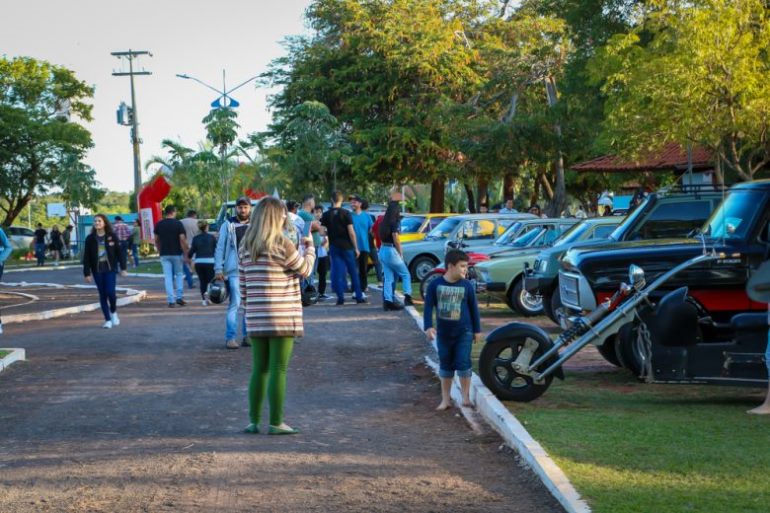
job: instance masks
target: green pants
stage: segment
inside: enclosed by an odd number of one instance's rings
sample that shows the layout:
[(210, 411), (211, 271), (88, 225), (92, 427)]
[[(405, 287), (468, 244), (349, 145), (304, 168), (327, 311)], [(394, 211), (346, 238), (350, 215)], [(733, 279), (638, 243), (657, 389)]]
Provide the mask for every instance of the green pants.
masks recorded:
[(249, 386), (249, 416), (252, 423), (259, 424), (266, 391), (268, 396), (270, 415), (270, 425), (277, 426), (283, 424), (283, 416), (286, 387), (286, 377), (288, 365), (292, 353), (294, 337), (250, 337), (253, 356), (253, 368)]

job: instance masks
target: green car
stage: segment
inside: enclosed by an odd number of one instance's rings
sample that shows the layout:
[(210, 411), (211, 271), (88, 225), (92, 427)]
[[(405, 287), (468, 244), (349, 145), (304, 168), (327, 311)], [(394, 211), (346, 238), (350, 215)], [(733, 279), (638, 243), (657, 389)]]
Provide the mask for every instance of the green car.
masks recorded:
[(503, 295), (506, 303), (512, 310), (525, 316), (540, 315), (544, 310), (542, 297), (528, 292), (525, 287), (525, 269), (544, 253), (554, 254), (556, 259), (575, 242), (597, 238), (606, 238), (624, 218), (619, 216), (610, 216), (599, 218), (581, 220), (576, 219), (566, 219), (558, 220), (571, 223), (561, 227), (559, 238), (537, 246), (532, 246), (506, 258), (493, 259), (475, 264), (475, 272), (481, 289), (485, 288), (490, 293)]
[(543, 310), (541, 298), (527, 294), (523, 290), (522, 277), (525, 263), (530, 263), (545, 248), (551, 246), (581, 220), (574, 218), (536, 220), (536, 225), (532, 225), (532, 229), (526, 231), (515, 240), (509, 243), (510, 248), (504, 251), (498, 251), (498, 256), (493, 253), (488, 253), (491, 259), (475, 263), (474, 270), (479, 290), (496, 293), (502, 293), (508, 306), (515, 311), (527, 316), (540, 314)]
[(548, 317), (558, 324), (555, 314), (555, 308), (561, 307), (560, 297), (552, 292), (556, 288), (553, 284), (558, 283), (558, 274), (561, 264), (561, 259), (567, 251), (582, 241), (607, 239), (620, 223), (624, 221), (626, 217), (612, 216), (586, 219), (563, 236), (558, 245), (542, 251), (535, 260), (532, 267), (525, 272), (524, 287), (529, 294), (543, 298), (543, 310)]

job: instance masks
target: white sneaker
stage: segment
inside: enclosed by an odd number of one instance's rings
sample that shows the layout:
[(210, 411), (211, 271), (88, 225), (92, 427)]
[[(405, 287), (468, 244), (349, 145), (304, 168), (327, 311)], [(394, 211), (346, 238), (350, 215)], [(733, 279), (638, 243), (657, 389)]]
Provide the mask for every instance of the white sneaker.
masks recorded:
[(209, 304), (207, 299), (204, 299), (201, 301), (201, 305), (205, 307), (205, 306), (209, 306), (207, 305)]
[(113, 313), (111, 313), (111, 321), (113, 326), (117, 326), (120, 324), (120, 320), (118, 316), (117, 312)]
[(104, 325), (103, 323), (103, 328), (106, 329), (110, 329), (114, 326), (113, 325), (112, 321), (105, 321)]

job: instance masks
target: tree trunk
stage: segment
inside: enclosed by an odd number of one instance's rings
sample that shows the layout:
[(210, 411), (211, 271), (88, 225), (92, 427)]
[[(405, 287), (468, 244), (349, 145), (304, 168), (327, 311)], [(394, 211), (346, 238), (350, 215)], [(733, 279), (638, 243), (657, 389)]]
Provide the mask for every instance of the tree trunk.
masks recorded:
[(548, 179), (548, 174), (545, 168), (541, 168), (538, 178), (544, 189), (548, 200), (553, 201), (555, 194), (551, 184)]
[(503, 178), (503, 200), (505, 201), (514, 199), (514, 176), (513, 172), (506, 172)]
[[(566, 190), (563, 157), (560, 147), (557, 151), (557, 156), (554, 163), (555, 185), (555, 190), (547, 209), (547, 214), (551, 217), (558, 217), (566, 207)], [(546, 81), (546, 90), (549, 105), (552, 109), (556, 104), (558, 100), (555, 81), (553, 77), (549, 77)], [(557, 122), (554, 126), (554, 131), (557, 137), (558, 144), (561, 144), (562, 134), (561, 125)]]
[(471, 185), (467, 183), (463, 183), (466, 192), (467, 198), (467, 208), (470, 213), (477, 213), (475, 197), (473, 189)]
[(489, 197), (488, 188), (489, 190), (488, 181), (486, 178), (479, 178), (477, 181), (477, 195), (478, 207), (477, 211), (480, 211), (482, 206), (489, 208)]
[(444, 212), (445, 194), (445, 181), (442, 179), (436, 179), (431, 182), (431, 190), (430, 213), (440, 213)]

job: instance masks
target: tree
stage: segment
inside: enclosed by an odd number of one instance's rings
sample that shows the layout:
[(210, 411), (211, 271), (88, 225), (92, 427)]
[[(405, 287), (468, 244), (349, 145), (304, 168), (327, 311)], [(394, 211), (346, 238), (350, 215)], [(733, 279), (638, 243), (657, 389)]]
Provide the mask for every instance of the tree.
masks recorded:
[(293, 178), (288, 192), (299, 194), (310, 191), (323, 192), (325, 198), (337, 188), (337, 177), (344, 163), (349, 162), (350, 146), (341, 130), (340, 124), (325, 105), (316, 101), (307, 101), (292, 108), (281, 117), (276, 119), (268, 131), (259, 135), (263, 141), (272, 141), (272, 145), (263, 145), (265, 155), (276, 162), (281, 169)]
[(92, 144), (90, 133), (78, 123), (70, 120), (71, 116), (90, 122), (92, 106), (86, 101), (93, 96), (93, 88), (78, 80), (70, 70), (28, 57), (8, 58), (0, 56), (0, 195), (5, 201), (0, 203), (0, 210), (4, 213), (3, 226), (9, 226), (34, 196), (58, 187), (68, 196), (83, 202), (87, 206), (99, 197), (98, 187), (93, 170), (81, 167), (80, 161)]
[[(437, 0), (377, 0), (366, 2), (351, 0), (315, 0), (307, 11), (308, 23), (315, 33), (311, 36), (287, 39), (288, 55), (273, 62), (265, 78), (270, 84), (284, 88), (272, 98), (271, 105), (279, 118), (286, 118), (294, 107), (310, 99), (323, 103), (339, 121), (353, 148), (351, 171), (358, 181), (388, 184), (415, 181), (441, 183), (448, 177), (459, 173), (457, 151), (447, 146), (449, 125), (436, 108), (443, 100), (464, 101), (476, 87), (479, 77), (474, 68), (475, 53), (464, 37), (463, 23), (476, 2), (452, 2)], [(443, 210), (443, 205), (435, 201), (431, 210)]]
[(603, 140), (607, 147), (630, 157), (655, 150), (669, 142), (676, 142), (684, 146), (695, 144), (710, 148), (716, 157), (718, 167), (735, 174), (740, 180), (750, 180), (770, 162), (770, 57), (767, 50), (770, 46), (770, 27), (767, 4), (761, 0), (700, 0), (692, 2), (671, 2), (651, 0), (641, 23), (628, 33), (616, 35), (592, 62), (592, 75), (608, 98)]

